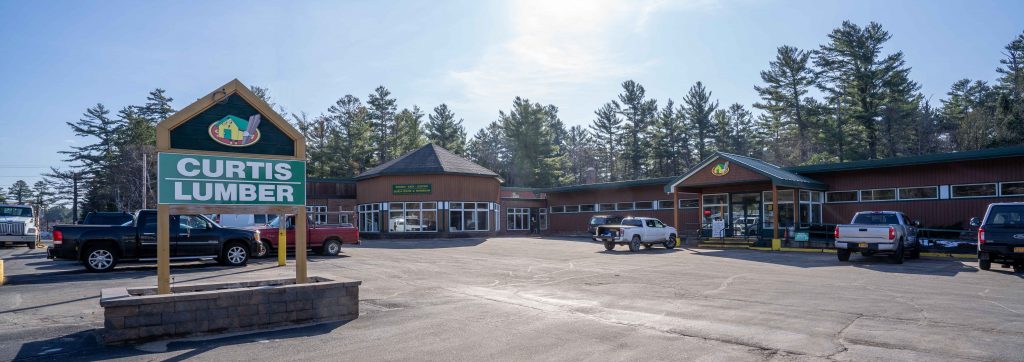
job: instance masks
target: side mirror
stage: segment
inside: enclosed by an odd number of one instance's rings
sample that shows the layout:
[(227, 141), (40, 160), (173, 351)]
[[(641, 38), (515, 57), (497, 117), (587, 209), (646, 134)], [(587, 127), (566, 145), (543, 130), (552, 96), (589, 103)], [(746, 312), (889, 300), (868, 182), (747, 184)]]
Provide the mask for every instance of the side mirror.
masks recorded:
[(974, 217), (970, 219), (970, 225), (975, 227), (979, 227), (981, 224), (981, 219), (978, 217)]
[(916, 220), (912, 222), (913, 226), (918, 227), (920, 227), (921, 224), (919, 220)]

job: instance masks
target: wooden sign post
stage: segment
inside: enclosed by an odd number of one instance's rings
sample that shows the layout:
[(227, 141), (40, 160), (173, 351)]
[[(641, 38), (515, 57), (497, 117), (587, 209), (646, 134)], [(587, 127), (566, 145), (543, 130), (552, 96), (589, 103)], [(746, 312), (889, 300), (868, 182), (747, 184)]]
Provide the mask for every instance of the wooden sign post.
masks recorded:
[[(201, 98), (158, 124), (156, 128), (158, 159), (157, 214), (158, 294), (170, 294), (170, 216), (181, 214), (238, 213), (280, 214), (281, 235), (286, 227), (286, 214), (295, 214), (296, 283), (307, 283), (306, 256), (306, 171), (305, 138), (267, 104), (236, 79)], [(280, 238), (278, 245), (281, 266), (287, 243), (286, 238)]]

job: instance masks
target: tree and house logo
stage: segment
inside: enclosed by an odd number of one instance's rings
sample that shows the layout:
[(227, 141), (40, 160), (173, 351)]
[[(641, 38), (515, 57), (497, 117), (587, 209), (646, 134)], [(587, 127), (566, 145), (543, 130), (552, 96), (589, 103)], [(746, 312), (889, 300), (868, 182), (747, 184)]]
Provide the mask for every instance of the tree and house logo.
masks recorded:
[(730, 169), (729, 165), (729, 161), (725, 161), (717, 164), (712, 168), (711, 173), (716, 176), (723, 176), (729, 173)]
[(221, 144), (233, 147), (243, 147), (252, 145), (259, 141), (260, 137), (260, 133), (258, 129), (260, 122), (260, 115), (256, 114), (251, 116), (246, 120), (233, 115), (228, 115), (219, 120), (212, 123), (209, 128), (209, 134), (212, 139)]

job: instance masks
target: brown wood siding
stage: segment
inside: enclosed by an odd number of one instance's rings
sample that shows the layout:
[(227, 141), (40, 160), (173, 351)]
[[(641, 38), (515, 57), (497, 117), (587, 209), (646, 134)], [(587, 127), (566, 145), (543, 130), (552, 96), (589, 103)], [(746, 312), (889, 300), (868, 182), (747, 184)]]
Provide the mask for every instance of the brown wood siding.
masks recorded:
[(807, 173), (803, 175), (825, 183), (831, 191), (846, 190), (922, 186), (1012, 181), (1024, 181), (1024, 157), (1003, 158), (962, 162), (872, 169), (834, 172), (812, 173)]
[(769, 178), (746, 167), (735, 162), (730, 162), (729, 165), (730, 172), (723, 176), (714, 176), (711, 171), (719, 162), (723, 162), (723, 159), (718, 158), (683, 181), (680, 186), (685, 187), (718, 184), (729, 184), (770, 181)]
[(919, 220), (924, 228), (938, 228), (969, 229), (969, 218), (983, 216), (988, 205), (995, 202), (1024, 202), (1024, 197), (994, 197), (992, 198), (981, 198), (907, 201), (879, 202), (829, 203), (824, 204), (823, 222), (827, 224), (842, 224), (849, 223), (855, 213), (861, 211), (883, 210), (888, 211), (901, 211), (913, 220)]
[[(357, 200), (359, 204), (396, 201), (414, 202), (421, 201), (464, 201), (487, 202), (499, 202), (499, 188), (500, 184), (497, 179), (490, 177), (484, 177), (457, 175), (424, 175), (392, 176), (388, 175), (357, 181)], [(392, 186), (396, 184), (432, 184), (431, 194), (392, 195)]]

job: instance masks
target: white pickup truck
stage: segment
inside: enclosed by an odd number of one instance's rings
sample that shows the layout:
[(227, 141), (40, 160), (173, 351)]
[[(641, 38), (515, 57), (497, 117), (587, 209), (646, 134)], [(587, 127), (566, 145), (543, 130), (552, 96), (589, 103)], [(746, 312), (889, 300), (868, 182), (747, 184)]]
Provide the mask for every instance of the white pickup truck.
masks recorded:
[(677, 232), (675, 228), (666, 225), (656, 218), (642, 217), (626, 217), (619, 224), (598, 226), (593, 239), (603, 242), (606, 250), (613, 250), (616, 245), (628, 245), (631, 252), (639, 251), (640, 247), (650, 248), (658, 242), (668, 249), (675, 249)]
[(7, 244), (9, 243), (22, 244), (33, 250), (36, 246), (38, 231), (32, 207), (23, 205), (0, 205), (0, 244)]
[(921, 247), (917, 237), (919, 222), (910, 220), (904, 213), (895, 211), (867, 211), (855, 213), (850, 225), (837, 225), (834, 232), (837, 254), (839, 261), (848, 261), (852, 253), (860, 251), (864, 257), (883, 253), (890, 255), (890, 260), (897, 264), (901, 264), (905, 258), (916, 259), (920, 257)]

